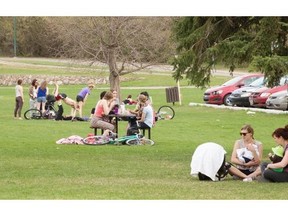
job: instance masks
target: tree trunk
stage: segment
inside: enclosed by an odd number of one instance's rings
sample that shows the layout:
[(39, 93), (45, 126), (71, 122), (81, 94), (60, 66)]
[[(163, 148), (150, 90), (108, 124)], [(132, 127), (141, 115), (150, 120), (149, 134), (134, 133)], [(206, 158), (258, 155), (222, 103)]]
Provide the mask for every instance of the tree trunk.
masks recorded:
[(118, 95), (119, 101), (121, 101), (120, 94), (120, 78), (119, 71), (117, 67), (115, 54), (115, 50), (112, 48), (111, 47), (108, 51), (108, 62), (110, 74), (109, 77), (110, 88), (117, 91)]

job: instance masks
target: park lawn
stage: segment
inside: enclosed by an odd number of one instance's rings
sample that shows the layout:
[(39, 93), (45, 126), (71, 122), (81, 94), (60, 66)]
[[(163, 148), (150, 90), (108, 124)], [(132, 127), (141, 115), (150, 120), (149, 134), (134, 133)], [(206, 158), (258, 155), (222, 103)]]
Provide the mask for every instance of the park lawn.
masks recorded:
[[(202, 95), (204, 90), (197, 88), (181, 88), (182, 104), (176, 103), (173, 107), (177, 113), (172, 121), (158, 121), (152, 131), (152, 139), (157, 143), (153, 146), (111, 146), (59, 145), (55, 143), (58, 139), (74, 135), (78, 135), (83, 137), (92, 132), (88, 122), (80, 122), (40, 120), (39, 121), (13, 120), (14, 96), (14, 87), (0, 87), (1, 110), (0, 115), (1, 134), (0, 151), (1, 158), (0, 171), (0, 199), (25, 200), (53, 199), (78, 200), (120, 200), (209, 200), (213, 199), (228, 200), (242, 199), (246, 200), (255, 199), (287, 199), (287, 191), (282, 189), (286, 184), (245, 183), (233, 180), (230, 176), (220, 182), (201, 182), (196, 178), (190, 177), (190, 163), (193, 152), (199, 144), (210, 141), (221, 144), (227, 152), (227, 158), (230, 158), (234, 142), (239, 136), (239, 129), (243, 124), (251, 123), (255, 130), (255, 137), (264, 143), (264, 160), (268, 160), (267, 154), (275, 144), (271, 136), (272, 131), (287, 124), (287, 116), (262, 113), (247, 115), (245, 111), (238, 111), (208, 108), (197, 106), (189, 106), (189, 102), (202, 102)], [(147, 89), (152, 96), (155, 110), (166, 103), (165, 88), (160, 89)], [(110, 87), (97, 86), (89, 97), (84, 109), (84, 115), (90, 115), (90, 111), (98, 99), (100, 92)], [(73, 98), (83, 86), (59, 86), (62, 90)], [(132, 89), (122, 88), (121, 93), (122, 98), (129, 94), (135, 96), (143, 89)], [(124, 135), (127, 124), (120, 121), (119, 135)], [(28, 108), (28, 86), (25, 86), (25, 104), (23, 112)], [(69, 108), (64, 104), (65, 113), (69, 113)], [(149, 86), (149, 78), (146, 85)]]

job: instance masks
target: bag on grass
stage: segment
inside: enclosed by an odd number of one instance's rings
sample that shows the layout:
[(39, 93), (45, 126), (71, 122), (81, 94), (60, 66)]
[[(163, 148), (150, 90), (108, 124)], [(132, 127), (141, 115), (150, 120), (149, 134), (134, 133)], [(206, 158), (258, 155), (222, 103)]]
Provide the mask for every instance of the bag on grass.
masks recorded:
[(127, 130), (127, 136), (134, 135), (135, 134), (139, 134), (139, 130), (137, 126), (130, 126)]

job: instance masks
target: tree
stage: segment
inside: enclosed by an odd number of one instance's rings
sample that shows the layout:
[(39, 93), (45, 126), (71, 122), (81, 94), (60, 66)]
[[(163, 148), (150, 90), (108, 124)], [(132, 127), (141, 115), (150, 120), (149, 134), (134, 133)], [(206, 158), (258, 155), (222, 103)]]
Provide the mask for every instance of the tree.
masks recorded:
[(276, 84), (284, 74), (288, 74), (288, 61), (287, 57), (288, 53), (288, 36), (287, 32), (288, 22), (288, 17), (184, 17), (176, 21), (173, 30), (173, 37), (177, 44), (177, 54), (172, 63), (174, 67), (173, 77), (177, 80), (183, 79), (184, 75), (194, 85), (203, 87), (210, 83), (210, 76), (216, 63), (223, 63), (228, 66), (231, 73), (239, 66), (248, 65), (251, 71), (256, 70), (261, 71), (268, 79), (268, 84), (271, 86)]
[(13, 17), (0, 17), (0, 24), (1, 28), (0, 33), (0, 55), (3, 56), (1, 55), (13, 56)]
[(46, 45), (52, 40), (53, 36), (49, 30), (48, 28), (48, 24), (45, 18), (46, 17), (17, 17), (17, 36), (18, 52), (20, 56), (46, 57), (50, 56), (49, 46)]
[(58, 27), (64, 42), (62, 50), (65, 50), (65, 55), (75, 58), (90, 59), (92, 64), (96, 62), (101, 62), (108, 65), (110, 74), (109, 76), (110, 88), (117, 90), (120, 94), (120, 76), (140, 70), (155, 64), (167, 61), (173, 51), (173, 44), (170, 40), (170, 30), (172, 18), (166, 17), (81, 17), (74, 17), (62, 19), (58, 18), (60, 24)]
[[(0, 24), (1, 28), (0, 35), (0, 55), (7, 56), (13, 56), (14, 52), (13, 52), (14, 26), (16, 30), (17, 50), (17, 56), (21, 56), (46, 57), (59, 57), (59, 52), (57, 51), (61, 46), (62, 42), (61, 37), (58, 37), (58, 33), (53, 26), (55, 24), (48, 21), (50, 20), (46, 17), (0, 17)], [(16, 19), (15, 27), (14, 25), (14, 18)]]

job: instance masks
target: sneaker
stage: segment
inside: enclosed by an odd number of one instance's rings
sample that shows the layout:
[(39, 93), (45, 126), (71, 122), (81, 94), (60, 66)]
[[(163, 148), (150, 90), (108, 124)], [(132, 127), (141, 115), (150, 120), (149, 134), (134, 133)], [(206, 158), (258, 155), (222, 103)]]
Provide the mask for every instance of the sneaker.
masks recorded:
[(244, 178), (243, 181), (244, 182), (252, 182), (254, 180), (250, 177), (246, 177), (248, 178)]
[(111, 131), (110, 131), (108, 136), (113, 139), (116, 139), (117, 137), (117, 133), (115, 133)]
[(17, 119), (22, 120), (24, 120), (20, 117)]

